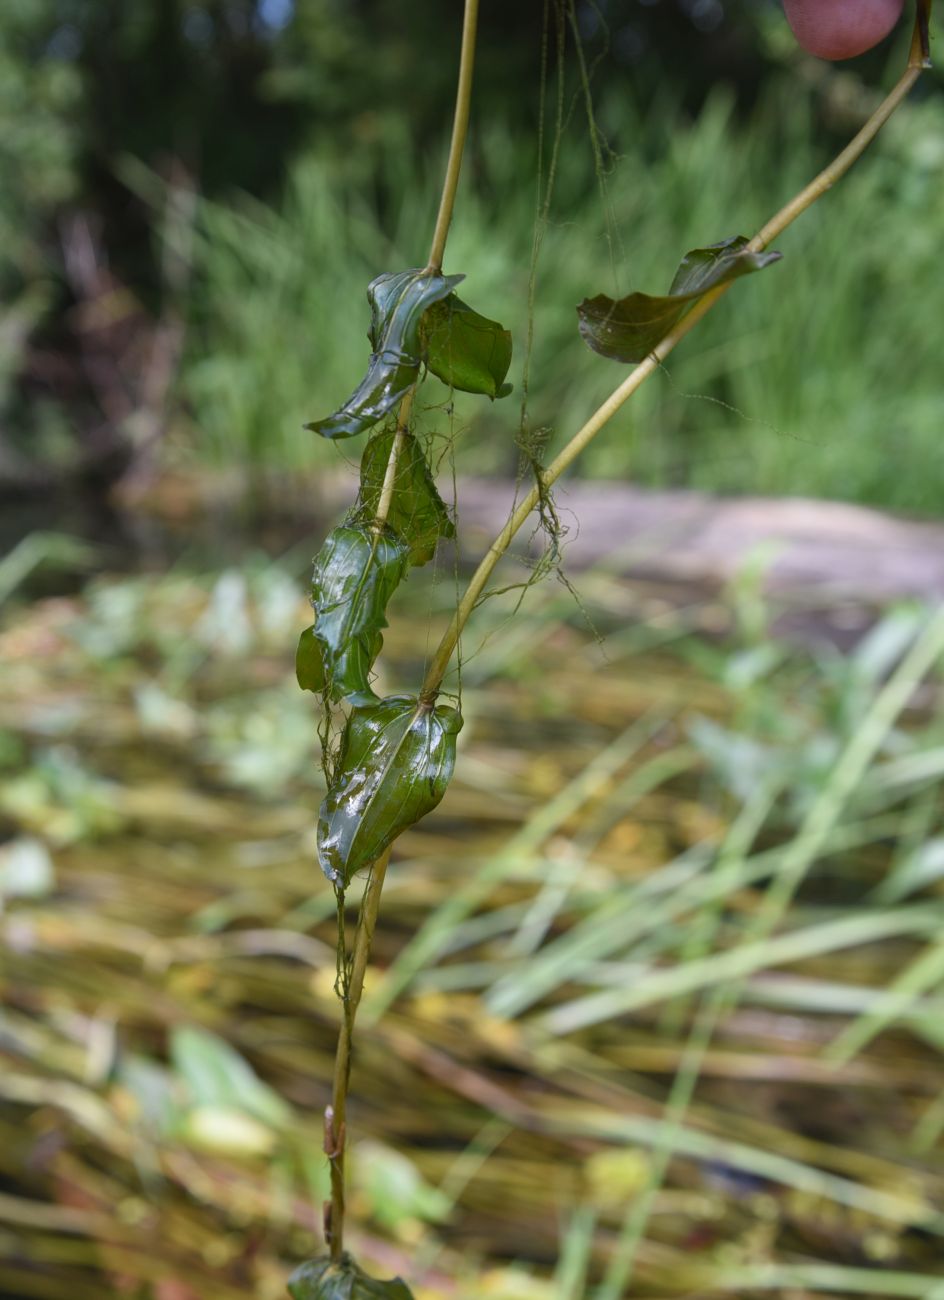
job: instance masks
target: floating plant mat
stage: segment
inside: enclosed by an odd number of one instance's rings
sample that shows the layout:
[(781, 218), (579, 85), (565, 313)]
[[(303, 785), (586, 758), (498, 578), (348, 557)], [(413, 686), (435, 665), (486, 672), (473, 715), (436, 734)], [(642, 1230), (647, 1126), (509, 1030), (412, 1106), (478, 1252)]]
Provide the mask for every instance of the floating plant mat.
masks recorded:
[[(460, 763), (443, 804), (397, 843), (375, 946), (378, 974), (367, 987), (354, 1088), (352, 1248), (377, 1277), (408, 1276), (415, 1296), (557, 1297), (565, 1266), (601, 1279), (650, 1187), (633, 1260), (642, 1295), (929, 1294), (942, 1269), (941, 932), (940, 720), (934, 683), (889, 702), (896, 666), (921, 632), (919, 616), (890, 614), (849, 661), (821, 664), (754, 634), (740, 639), (724, 606), (642, 610), (604, 573), (579, 581), (591, 617), (610, 633), (601, 647), (564, 591), (552, 583), (533, 590), (513, 623), (506, 618), (516, 592), (483, 605), (464, 677)], [(3, 948), (0, 1113), (0, 1293), (11, 1296), (243, 1300), (281, 1296), (290, 1269), (317, 1250), (325, 1171), (320, 1149), (336, 1028), (333, 896), (315, 865), (316, 738), (292, 677), (292, 650), (307, 613), (302, 591), (270, 568), (259, 574), (98, 580), (80, 597), (12, 608), (0, 632), (0, 803)], [(665, 1120), (674, 1078), (692, 1067), (692, 1028), (719, 987), (732, 995), (701, 1054), (690, 1106)], [(396, 673), (384, 689), (414, 690), (418, 660), (400, 609), (384, 634)], [(830, 784), (864, 726), (874, 743), (850, 792)], [(763, 936), (766, 890), (793, 870), (797, 898)], [(814, 807), (822, 838), (803, 862)], [(663, 1179), (653, 1181), (663, 1145), (673, 1152)]]

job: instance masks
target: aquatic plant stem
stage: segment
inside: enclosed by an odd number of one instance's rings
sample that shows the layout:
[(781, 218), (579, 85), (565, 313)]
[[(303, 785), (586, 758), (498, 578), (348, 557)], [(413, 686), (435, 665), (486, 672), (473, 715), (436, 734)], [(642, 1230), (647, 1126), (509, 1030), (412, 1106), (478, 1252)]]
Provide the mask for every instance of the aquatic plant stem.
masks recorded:
[[(329, 1159), (331, 1198), (325, 1209), (325, 1235), (332, 1260), (340, 1262), (344, 1251), (346, 1118), (354, 1026), (377, 921), (383, 885), (390, 854), (388, 848), (372, 866), (357, 922), (349, 976), (341, 988), (342, 1018), (336, 1050), (332, 1101), (325, 1114), (325, 1152)], [(469, 120), (479, 0), (466, 0), (452, 137), (443, 188), (426, 271), (429, 275), (440, 274), (457, 190)], [(388, 458), (379, 500), (371, 528), (377, 537), (383, 532), (391, 508), (398, 461), (407, 437), (416, 390), (415, 385), (406, 392), (400, 404), (395, 435)]]
[(332, 1101), (325, 1114), (325, 1152), (329, 1159), (331, 1196), (325, 1215), (325, 1233), (332, 1259), (339, 1262), (343, 1253), (345, 1194), (346, 1109), (350, 1076), (353, 1033), (357, 1010), (362, 997), (365, 974), (377, 921), (382, 890), (390, 854), (388, 849), (372, 866), (362, 902), (356, 931), (349, 976), (341, 996), (342, 1016), (335, 1059)]
[[(489, 577), (541, 497), (623, 405), (726, 292), (728, 284), (709, 292), (600, 406), (540, 476), (540, 480), (523, 498), (479, 565), (431, 661), (420, 694), (428, 702), (437, 695), (464, 626), (483, 595)], [(326, 1236), (333, 1261), (342, 1259), (344, 1238), (346, 1117), (354, 1023), (361, 998), (390, 850), (372, 866), (356, 929), (349, 974), (342, 991), (342, 1019), (336, 1056), (332, 1102), (325, 1115), (325, 1149), (330, 1161), (331, 1200), (326, 1209)], [(928, 62), (927, 29), (930, 0), (918, 0), (918, 15), (907, 69), (895, 87), (839, 156), (788, 203), (750, 240), (749, 250), (761, 252), (848, 171), (910, 91)], [(466, 0), (455, 117), (446, 175), (427, 268), (428, 274), (439, 274), (451, 222), (468, 124), (479, 0)], [(387, 520), (394, 487), (397, 461), (407, 436), (415, 389), (404, 395), (373, 527), (379, 533)]]
[(382, 533), (390, 511), (395, 485), (398, 460), (409, 432), (409, 425), (416, 388), (414, 386), (407, 391), (400, 404), (396, 430), (389, 454), (380, 495), (375, 515), (371, 525), (372, 530), (377, 537)]
[[(440, 203), (425, 273), (431, 275), (440, 274), (455, 203), (470, 115), (479, 0), (465, 0), (460, 60), (452, 135)], [(374, 531), (380, 533), (388, 517), (395, 482), (397, 462), (407, 436), (416, 388), (415, 384), (404, 396), (400, 404), (396, 434), (389, 454), (384, 481), (373, 525)]]
[[(478, 566), (430, 662), (422, 688), (422, 696), (432, 699), (438, 693), (464, 626), (483, 595), (489, 577), (542, 496), (649, 377), (659, 369), (665, 359), (727, 292), (730, 284), (722, 285), (708, 292), (594, 412), (541, 475), (540, 481), (524, 496)], [(851, 168), (910, 91), (928, 64), (925, 39), (927, 10), (920, 7), (907, 68), (895, 86), (847, 147), (757, 233), (747, 246), (753, 253), (762, 251), (838, 181)]]
[(447, 237), (452, 218), (469, 121), (479, 4), (477, 0), (466, 0), (464, 14), (460, 60), (452, 135), (443, 188), (426, 271), (432, 274), (441, 272)]

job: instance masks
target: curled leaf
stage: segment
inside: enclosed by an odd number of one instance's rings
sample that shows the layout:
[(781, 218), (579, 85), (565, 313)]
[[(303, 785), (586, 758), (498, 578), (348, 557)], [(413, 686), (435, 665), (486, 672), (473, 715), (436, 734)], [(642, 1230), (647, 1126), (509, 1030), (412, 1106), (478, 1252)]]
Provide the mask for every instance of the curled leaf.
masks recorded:
[(369, 334), (372, 351), (366, 375), (356, 390), (333, 415), (304, 426), (327, 438), (347, 438), (365, 431), (385, 416), (417, 380), (423, 356), (420, 325), (424, 312), (433, 304), (445, 298), (464, 277), (429, 273), (422, 268), (380, 275), (367, 287), (372, 319)]
[(315, 616), (313, 626), (301, 634), (296, 657), (296, 671), (300, 687), (320, 693), (326, 691), (332, 700), (348, 699), (362, 702), (374, 698), (369, 681), (370, 670), (382, 646), (382, 630), (386, 625), (385, 610), (392, 593), (403, 578), (409, 562), (409, 546), (387, 532), (377, 533), (366, 527), (345, 524), (330, 533), (316, 559), (311, 583), (311, 598)]
[(345, 727), (334, 779), (321, 805), (317, 835), (318, 852), (322, 868), (328, 879), (345, 887), (357, 871), (371, 864), (404, 831), (437, 806), (445, 793), (454, 768), (457, 735), (463, 723), (458, 711), (448, 706), (436, 706), (408, 695), (397, 695), (354, 707)]
[[(411, 564), (422, 565), (432, 558), (438, 540), (442, 537), (452, 538), (455, 534), (455, 526), (438, 492), (421, 445), (412, 434), (404, 433), (403, 444), (397, 459), (392, 497), (387, 517), (388, 526), (406, 541), (409, 547)], [(396, 431), (393, 426), (374, 434), (366, 445), (361, 461), (360, 480), (359, 515), (366, 522), (374, 518), (381, 495), (388, 462)]]
[(714, 288), (766, 267), (779, 260), (782, 255), (778, 252), (757, 253), (749, 250), (747, 238), (738, 236), (707, 247), (693, 250), (686, 254), (666, 296), (653, 296), (636, 292), (618, 300), (601, 295), (583, 301), (577, 308), (580, 332), (588, 346), (602, 355), (621, 362), (638, 363), (645, 359), (698, 299)]
[(399, 1277), (388, 1280), (372, 1279), (362, 1272), (349, 1256), (345, 1255), (339, 1263), (333, 1263), (330, 1258), (306, 1261), (295, 1270), (287, 1282), (288, 1290), (293, 1300), (414, 1300), (411, 1291)]
[(512, 335), (498, 323), (479, 314), (454, 294), (431, 306), (422, 319), (426, 343), (426, 359), (429, 370), (451, 387), (468, 392), (486, 395), (493, 399), (504, 397), (512, 391), (512, 386), (504, 382), (512, 358)]

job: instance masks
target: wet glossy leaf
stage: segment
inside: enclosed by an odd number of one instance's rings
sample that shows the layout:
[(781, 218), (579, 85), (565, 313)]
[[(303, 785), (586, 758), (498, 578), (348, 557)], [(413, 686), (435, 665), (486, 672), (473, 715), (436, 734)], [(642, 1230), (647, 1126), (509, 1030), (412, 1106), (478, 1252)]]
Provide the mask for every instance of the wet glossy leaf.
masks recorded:
[(357, 871), (371, 864), (406, 829), (417, 822), (440, 803), (453, 773), (457, 735), (463, 723), (459, 712), (452, 708), (421, 703), (414, 696), (396, 695), (353, 709), (346, 725), (334, 780), (321, 806), (317, 837), (321, 866), (329, 879), (346, 886)]
[(334, 1263), (328, 1258), (307, 1261), (298, 1267), (288, 1280), (288, 1291), (294, 1300), (414, 1300), (411, 1291), (399, 1277), (388, 1280), (372, 1279), (362, 1272), (346, 1254), (340, 1263)]
[(422, 320), (426, 343), (426, 359), (429, 370), (453, 388), (486, 395), (493, 399), (503, 397), (512, 391), (512, 385), (504, 383), (512, 356), (512, 335), (498, 323), (479, 314), (453, 294), (430, 307)]
[(754, 253), (747, 249), (748, 240), (741, 235), (715, 245), (693, 250), (686, 254), (666, 296), (653, 296), (635, 292), (617, 301), (602, 294), (585, 300), (577, 307), (580, 334), (593, 350), (611, 359), (636, 364), (646, 358), (698, 299), (713, 288), (764, 268), (782, 258), (779, 252)]
[(390, 597), (406, 572), (409, 560), (409, 546), (387, 532), (378, 535), (365, 526), (343, 525), (330, 533), (316, 559), (312, 578), (311, 599), (315, 614), (314, 625), (301, 635), (296, 658), (296, 671), (301, 688), (318, 692), (327, 691), (331, 699), (373, 700), (369, 679), (370, 670), (382, 645), (382, 630), (386, 625), (385, 610)]
[[(420, 565), (431, 559), (439, 538), (455, 536), (455, 526), (437, 490), (421, 445), (412, 435), (407, 434), (397, 461), (393, 495), (387, 519), (389, 526), (409, 544), (411, 564)], [(376, 515), (396, 428), (390, 427), (372, 436), (366, 447), (361, 461), (360, 514), (365, 524)]]
[(327, 438), (347, 438), (365, 431), (385, 416), (418, 378), (423, 355), (419, 324), (427, 308), (447, 297), (463, 276), (429, 275), (422, 268), (378, 276), (367, 288), (372, 317), (369, 335), (372, 351), (366, 375), (356, 390), (332, 416), (304, 426)]

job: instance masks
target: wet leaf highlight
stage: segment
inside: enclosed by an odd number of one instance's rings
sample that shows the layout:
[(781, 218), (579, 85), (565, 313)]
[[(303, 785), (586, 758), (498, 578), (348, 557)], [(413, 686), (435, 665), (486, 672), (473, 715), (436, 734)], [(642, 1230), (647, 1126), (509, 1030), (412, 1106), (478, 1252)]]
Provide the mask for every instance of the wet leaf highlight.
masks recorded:
[(580, 334), (591, 349), (611, 359), (627, 363), (639, 363), (647, 357), (692, 306), (710, 290), (762, 269), (780, 260), (780, 252), (757, 253), (748, 249), (748, 240), (741, 235), (707, 247), (692, 250), (685, 255), (666, 296), (654, 296), (636, 292), (618, 300), (602, 295), (583, 300), (577, 307)]
[(406, 271), (381, 275), (371, 282), (367, 290), (371, 311), (370, 339), (372, 350), (367, 372), (358, 387), (341, 407), (326, 419), (312, 422), (305, 426), (324, 437), (332, 439), (352, 437), (367, 430), (388, 414), (418, 378), (423, 355), (420, 325), (424, 313), (430, 306), (448, 296), (455, 285), (463, 279), (462, 275), (446, 276), (428, 273), (425, 269), (411, 269)]
[(334, 780), (320, 808), (317, 839), (321, 867), (330, 881), (346, 887), (355, 873), (373, 863), (396, 838), (440, 803), (454, 770), (457, 736), (463, 723), (457, 709), (430, 704), (408, 695), (397, 695), (353, 708), (345, 728)]
[(288, 1290), (293, 1300), (414, 1300), (411, 1291), (399, 1277), (388, 1280), (372, 1279), (362, 1272), (348, 1255), (335, 1264), (328, 1258), (307, 1261), (298, 1267), (288, 1280)]
[(311, 601), (315, 616), (313, 626), (301, 634), (296, 655), (296, 673), (301, 688), (326, 694), (335, 702), (342, 700), (364, 701), (375, 698), (370, 686), (370, 670), (381, 648), (387, 602), (405, 574), (410, 555), (408, 544), (386, 531), (379, 533), (361, 525), (343, 525), (330, 533), (316, 559), (311, 582)]

